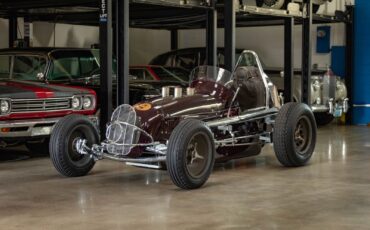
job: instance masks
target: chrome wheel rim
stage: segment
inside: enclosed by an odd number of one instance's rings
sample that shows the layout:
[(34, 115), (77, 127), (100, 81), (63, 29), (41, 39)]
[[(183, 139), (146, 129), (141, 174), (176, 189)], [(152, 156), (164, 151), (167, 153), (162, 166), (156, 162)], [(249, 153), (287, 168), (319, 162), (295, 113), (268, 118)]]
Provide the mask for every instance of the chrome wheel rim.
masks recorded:
[(297, 123), (294, 133), (294, 142), (296, 151), (301, 155), (305, 155), (307, 151), (311, 144), (312, 138), (312, 126), (310, 120), (309, 120), (307, 116), (301, 117)]
[(202, 176), (207, 169), (209, 164), (211, 146), (206, 135), (202, 133), (198, 133), (194, 135), (193, 135), (188, 145), (186, 152), (186, 168), (190, 176), (194, 178), (198, 178)]
[(82, 166), (86, 164), (86, 163), (90, 161), (90, 156), (81, 154), (78, 152), (76, 142), (82, 139), (86, 139), (88, 143), (92, 143), (93, 141), (93, 137), (87, 133), (86, 132), (86, 127), (82, 125), (79, 125), (74, 128), (70, 133), (67, 138), (68, 150), (68, 156), (72, 163), (77, 166)]

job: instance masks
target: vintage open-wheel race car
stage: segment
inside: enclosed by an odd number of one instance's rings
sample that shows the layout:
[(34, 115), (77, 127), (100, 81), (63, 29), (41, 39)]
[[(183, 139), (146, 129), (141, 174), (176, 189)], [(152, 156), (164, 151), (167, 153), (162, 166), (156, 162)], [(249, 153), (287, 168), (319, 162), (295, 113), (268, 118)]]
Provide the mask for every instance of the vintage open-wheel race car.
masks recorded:
[(274, 143), (274, 148), (277, 158), (282, 165), (289, 167), (304, 166), (310, 159), (316, 146), (316, 125), (314, 116), (309, 106), (299, 103), (288, 103), (282, 106), (277, 90), (263, 70), (257, 55), (252, 51), (244, 51), (238, 60), (233, 73), (215, 66), (200, 66), (192, 71), (190, 88), (185, 89), (164, 87), (162, 91), (162, 97), (139, 103), (133, 106), (122, 105), (115, 109), (107, 129), (105, 140), (101, 142), (96, 126), (84, 116), (70, 115), (57, 123), (52, 134), (50, 144), (50, 155), (55, 168), (64, 176), (72, 177), (83, 176), (89, 173), (97, 160), (108, 159), (124, 162), (134, 166), (157, 169), (167, 169), (174, 184), (183, 189), (193, 189), (201, 187), (209, 178), (215, 162), (223, 162), (233, 159), (258, 155), (265, 143)]

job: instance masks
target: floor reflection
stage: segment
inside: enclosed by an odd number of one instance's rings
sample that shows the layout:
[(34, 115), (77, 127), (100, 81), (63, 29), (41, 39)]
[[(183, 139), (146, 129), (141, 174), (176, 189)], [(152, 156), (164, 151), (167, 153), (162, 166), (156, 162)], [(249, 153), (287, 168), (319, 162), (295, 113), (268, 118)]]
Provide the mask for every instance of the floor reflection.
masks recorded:
[(0, 224), (8, 229), (15, 225), (19, 229), (62, 229), (66, 228), (75, 229), (235, 229), (287, 229), (287, 225), (292, 229), (367, 229), (370, 224), (368, 216), (370, 212), (370, 150), (370, 129), (365, 127), (342, 127), (330, 126), (319, 129), (316, 150), (311, 162), (307, 167), (293, 168), (283, 168), (276, 159), (272, 145), (266, 145), (259, 156), (236, 160), (223, 164), (217, 164), (209, 180), (203, 188), (192, 191), (183, 191), (173, 185), (166, 171), (144, 169), (127, 166), (121, 163), (106, 160), (99, 162), (88, 176), (77, 178), (65, 178), (58, 174), (47, 157), (14, 162), (0, 162)]

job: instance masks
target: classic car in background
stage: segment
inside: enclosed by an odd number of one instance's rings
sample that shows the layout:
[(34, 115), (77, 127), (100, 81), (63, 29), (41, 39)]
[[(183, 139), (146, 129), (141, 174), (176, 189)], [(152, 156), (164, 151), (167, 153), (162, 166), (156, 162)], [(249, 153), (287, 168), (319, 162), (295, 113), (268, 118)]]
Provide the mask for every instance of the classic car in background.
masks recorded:
[[(325, 125), (331, 122), (334, 118), (342, 115), (342, 113), (346, 113), (348, 109), (347, 89), (343, 80), (333, 75), (332, 71), (322, 70), (313, 70), (311, 80), (311, 107), (315, 114), (316, 120), (318, 125)], [(162, 65), (188, 69), (190, 70), (198, 66), (205, 64), (206, 56), (204, 48), (187, 48), (168, 52), (157, 56), (149, 63), (152, 65)], [(270, 68), (265, 66), (262, 61), (266, 73), (268, 74), (273, 83), (277, 86), (279, 91), (282, 92), (284, 88), (283, 72), (278, 68)], [(295, 70), (293, 98), (296, 102), (300, 102), (301, 96), (301, 73), (299, 70)], [(219, 48), (217, 53), (218, 63), (219, 66), (224, 66), (224, 49)], [(237, 48), (236, 53), (236, 58), (238, 58), (243, 50)]]
[[(20, 72), (16, 75), (16, 79), (28, 81), (36, 81), (48, 83), (82, 87), (94, 89), (99, 99), (100, 89), (100, 71), (99, 50), (93, 49), (81, 49), (59, 48), (17, 48), (15, 49), (6, 49), (0, 50), (0, 65), (9, 65), (10, 72)], [(160, 90), (155, 89), (152, 85), (146, 84), (142, 81), (130, 82), (130, 103), (133, 104), (144, 99), (147, 96), (160, 95)], [(115, 89), (116, 81), (115, 76), (113, 76), (113, 86)], [(112, 100), (116, 100), (115, 94)], [(157, 86), (160, 89), (161, 85)]]
[(131, 66), (130, 69), (130, 80), (135, 81), (141, 80), (146, 81), (151, 81), (174, 82), (178, 82), (185, 85), (189, 83), (189, 79), (190, 71), (186, 69), (179, 67), (169, 67), (163, 66), (147, 65), (143, 65), (141, 66)]
[[(341, 117), (343, 113), (347, 112), (349, 108), (349, 102), (347, 88), (343, 80), (332, 72), (330, 68), (326, 70), (313, 70), (311, 80), (311, 107), (314, 112), (317, 123), (320, 127), (326, 125), (332, 122), (335, 117)], [(284, 89), (284, 73), (283, 71), (271, 68), (268, 72), (271, 79), (277, 86), (281, 93)], [(302, 94), (301, 89), (301, 71), (296, 70), (293, 81), (293, 101), (299, 102)]]
[[(0, 147), (7, 147), (25, 143), (26, 146), (32, 154), (39, 155), (47, 154), (49, 146), (49, 136), (55, 123), (65, 116), (71, 114), (78, 114), (87, 116), (95, 122), (96, 118), (94, 115), (96, 111), (96, 96), (93, 90), (72, 87), (68, 87), (29, 81), (20, 81), (25, 73), (20, 65), (12, 71), (9, 65), (0, 65)], [(27, 76), (36, 76), (39, 70), (36, 65), (33, 69), (27, 69)]]
[[(71, 115), (58, 122), (51, 136), (50, 154), (53, 164), (59, 173), (68, 177), (84, 176), (89, 173), (97, 160), (108, 159), (124, 162), (133, 166), (157, 169), (167, 169), (174, 184), (183, 189), (195, 189), (201, 187), (208, 179), (212, 171), (215, 160), (223, 162), (233, 159), (257, 155), (265, 144), (273, 141), (276, 155), (281, 164), (288, 167), (296, 167), (306, 165), (314, 152), (316, 141), (316, 126), (313, 113), (307, 105), (299, 103), (288, 103), (281, 107), (280, 99), (276, 88), (264, 72), (256, 54), (251, 51), (244, 51), (241, 55), (234, 73), (215, 66), (201, 66), (193, 70), (191, 76), (191, 83), (186, 95), (182, 95), (182, 89), (178, 88), (174, 95), (170, 95), (164, 86), (162, 98), (145, 101), (132, 106), (123, 104), (115, 110), (107, 127), (106, 140), (100, 143), (98, 133), (93, 124), (85, 116)], [(77, 158), (70, 158), (71, 154)]]
[[(289, 3), (294, 2), (302, 4), (303, 1), (301, 0), (256, 0), (256, 5), (261, 7), (267, 7), (277, 9), (287, 9), (287, 7)], [(331, 2), (333, 0), (312, 0), (313, 8), (313, 12), (316, 13), (321, 5), (327, 2)], [(247, 2), (249, 0), (240, 0), (243, 2)]]

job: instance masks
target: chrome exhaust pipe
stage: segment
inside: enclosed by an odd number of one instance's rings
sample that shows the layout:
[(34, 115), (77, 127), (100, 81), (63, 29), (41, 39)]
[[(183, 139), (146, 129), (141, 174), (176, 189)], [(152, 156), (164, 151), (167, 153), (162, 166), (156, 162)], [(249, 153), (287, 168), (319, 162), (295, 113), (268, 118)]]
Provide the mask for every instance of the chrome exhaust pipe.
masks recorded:
[(229, 125), (237, 124), (241, 122), (245, 122), (250, 121), (261, 119), (275, 115), (279, 112), (278, 108), (271, 108), (267, 109), (265, 107), (261, 108), (260, 108), (255, 111), (253, 111), (237, 116), (230, 117), (224, 118), (217, 120), (206, 122), (207, 126), (212, 127), (222, 126)]
[(175, 87), (174, 90), (174, 97), (177, 98), (181, 98), (182, 96), (182, 90), (184, 90), (180, 87)]
[(162, 162), (166, 161), (166, 156), (153, 157), (141, 158), (124, 158), (115, 156), (105, 153), (103, 153), (102, 156), (104, 158), (116, 161), (123, 162), (140, 163), (155, 163)]
[(168, 97), (169, 97), (170, 93), (170, 87), (162, 87), (162, 96), (163, 98)]

